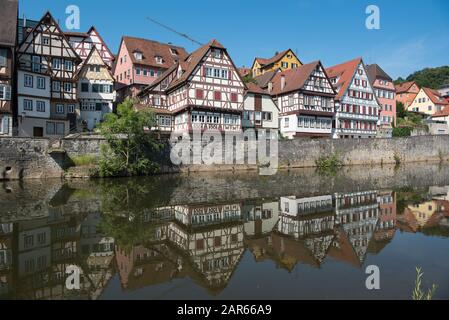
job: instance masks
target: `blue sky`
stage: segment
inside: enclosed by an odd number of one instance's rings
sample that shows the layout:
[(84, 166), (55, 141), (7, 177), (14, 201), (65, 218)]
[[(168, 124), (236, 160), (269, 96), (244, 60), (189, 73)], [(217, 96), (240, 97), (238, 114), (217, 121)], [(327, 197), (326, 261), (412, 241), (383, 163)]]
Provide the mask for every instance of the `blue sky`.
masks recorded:
[[(141, 37), (183, 46), (190, 52), (197, 48), (195, 44), (148, 21), (145, 17), (152, 17), (204, 43), (213, 38), (218, 39), (228, 50), (237, 66), (251, 65), (255, 56), (270, 57), (277, 51), (292, 48), (304, 63), (319, 59), (327, 67), (360, 56), (368, 63), (378, 63), (394, 78), (407, 75), (422, 68), (449, 65), (449, 1), (443, 0), (393, 0), (286, 0), (282, 1), (250, 0), (231, 0), (213, 1), (207, 0), (173, 1), (133, 0), (122, 1), (108, 0), (20, 0), (20, 14), (32, 19), (39, 19), (47, 9), (61, 22), (61, 27), (65, 30), (66, 10), (67, 5), (76, 4), (81, 10), (81, 31), (85, 31), (93, 24), (115, 54), (122, 35)], [(365, 9), (370, 3), (380, 8), (380, 30), (368, 30), (365, 26)]]

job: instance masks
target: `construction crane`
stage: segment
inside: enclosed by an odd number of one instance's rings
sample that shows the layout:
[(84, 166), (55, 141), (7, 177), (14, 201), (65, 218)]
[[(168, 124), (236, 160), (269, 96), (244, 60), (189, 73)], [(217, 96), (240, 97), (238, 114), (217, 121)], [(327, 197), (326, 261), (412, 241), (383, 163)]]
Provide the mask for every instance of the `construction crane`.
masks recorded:
[(204, 45), (198, 41), (197, 41), (186, 34), (179, 32), (176, 30), (162, 23), (161, 23), (154, 19), (149, 17), (147, 17), (148, 20), (162, 27), (183, 37), (187, 39), (193, 43), (197, 44), (201, 46)]

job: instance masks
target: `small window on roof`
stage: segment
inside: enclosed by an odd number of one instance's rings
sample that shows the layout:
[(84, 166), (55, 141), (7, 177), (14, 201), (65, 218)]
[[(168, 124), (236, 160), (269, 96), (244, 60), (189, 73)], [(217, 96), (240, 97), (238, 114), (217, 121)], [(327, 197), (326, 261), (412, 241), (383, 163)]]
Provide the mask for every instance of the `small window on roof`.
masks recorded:
[(170, 48), (170, 51), (172, 55), (178, 55), (178, 53), (177, 49), (173, 48)]
[(162, 64), (163, 62), (163, 58), (160, 56), (155, 56), (155, 59), (158, 64)]
[(137, 51), (133, 53), (135, 54), (134, 55), (137, 60), (142, 60), (143, 56), (141, 52)]

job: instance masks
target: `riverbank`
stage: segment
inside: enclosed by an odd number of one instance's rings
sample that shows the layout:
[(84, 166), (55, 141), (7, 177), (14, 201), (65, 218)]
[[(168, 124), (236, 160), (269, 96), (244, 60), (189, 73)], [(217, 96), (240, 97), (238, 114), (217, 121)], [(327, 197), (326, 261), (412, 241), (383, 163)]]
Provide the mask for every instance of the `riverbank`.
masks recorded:
[[(308, 139), (288, 140), (281, 140), (278, 144), (278, 158), (279, 168), (283, 169), (316, 167), (318, 158), (336, 155), (343, 166), (366, 165), (377, 165), (422, 162), (447, 162), (449, 158), (449, 135), (440, 135), (436, 136), (421, 136), (391, 139), (351, 139), (335, 140), (331, 139), (313, 140)], [(6, 180), (44, 178), (62, 178), (66, 176), (73, 178), (88, 178), (93, 167), (74, 166), (76, 157), (90, 157), (94, 159), (99, 157), (101, 145), (107, 142), (100, 137), (79, 137), (72, 139), (61, 139), (57, 140), (22, 138), (0, 138), (0, 179)], [(224, 164), (212, 165), (184, 165), (178, 166), (170, 165), (169, 150), (164, 150), (164, 164), (160, 173), (193, 172), (210, 172), (258, 170), (258, 165), (228, 165)]]

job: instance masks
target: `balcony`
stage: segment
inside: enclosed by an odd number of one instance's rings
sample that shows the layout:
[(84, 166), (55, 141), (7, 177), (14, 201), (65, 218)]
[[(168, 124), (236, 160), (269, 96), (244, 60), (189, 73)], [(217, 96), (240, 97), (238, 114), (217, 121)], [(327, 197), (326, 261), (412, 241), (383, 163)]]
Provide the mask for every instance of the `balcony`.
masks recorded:
[(350, 119), (359, 120), (378, 121), (379, 117), (375, 115), (370, 115), (357, 113), (339, 112), (338, 111), (337, 115), (339, 118), (343, 118)]

